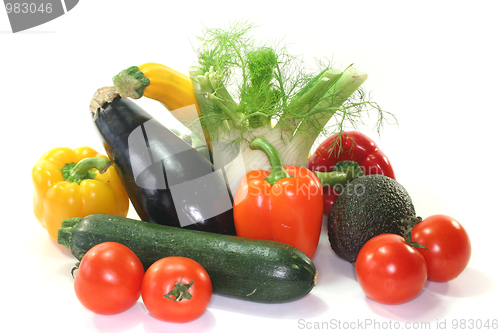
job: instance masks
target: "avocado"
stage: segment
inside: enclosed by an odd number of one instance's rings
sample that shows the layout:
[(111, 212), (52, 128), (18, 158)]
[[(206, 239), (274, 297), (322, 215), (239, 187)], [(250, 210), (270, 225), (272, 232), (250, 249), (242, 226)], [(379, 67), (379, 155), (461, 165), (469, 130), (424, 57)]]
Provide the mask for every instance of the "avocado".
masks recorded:
[(415, 215), (415, 210), (411, 199), (404, 187), (393, 179), (382, 175), (368, 175), (357, 178), (346, 185), (343, 191), (336, 200), (328, 217), (328, 236), (332, 250), (341, 258), (350, 262), (354, 263), (361, 248), (370, 238), (384, 233), (403, 234), (401, 220), (406, 217)]

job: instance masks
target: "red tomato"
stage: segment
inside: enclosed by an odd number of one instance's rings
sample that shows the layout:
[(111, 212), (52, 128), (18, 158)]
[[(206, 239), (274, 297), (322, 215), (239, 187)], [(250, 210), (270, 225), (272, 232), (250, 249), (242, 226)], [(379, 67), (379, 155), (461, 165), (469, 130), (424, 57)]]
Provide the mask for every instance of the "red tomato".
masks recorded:
[(212, 286), (210, 278), (205, 269), (198, 263), (191, 259), (183, 257), (167, 257), (157, 261), (150, 266), (145, 274), (142, 285), (142, 298), (145, 305), (149, 312), (156, 318), (164, 321), (182, 323), (191, 321), (201, 316), (207, 308), (211, 300), (212, 294)]
[(144, 274), (144, 269), (142, 263), (135, 253), (125, 246), (121, 244), (112, 242), (105, 242), (92, 247), (84, 256), (81, 261), (74, 280), (74, 287), (77, 298), (87, 309), (96, 313), (107, 315), (116, 314), (125, 311), (134, 305), (137, 301), (140, 295), (141, 285)]
[(469, 237), (467, 233), (460, 223), (451, 217), (444, 215), (434, 215), (428, 217), (412, 228), (412, 241), (416, 242), (427, 247), (428, 251), (422, 248), (417, 249), (424, 257), (427, 263), (428, 271), (428, 280), (436, 282), (445, 282), (453, 279), (459, 275), (466, 267), (471, 257), (471, 245)]
[(414, 248), (406, 244), (404, 238), (398, 235), (392, 234), (382, 234), (371, 239), (363, 246), (358, 255), (355, 265), (355, 270), (358, 281), (365, 294), (371, 299), (378, 302), (386, 304), (399, 304), (409, 301), (414, 298), (422, 291), (427, 279), (427, 272), (426, 263), (422, 255)]

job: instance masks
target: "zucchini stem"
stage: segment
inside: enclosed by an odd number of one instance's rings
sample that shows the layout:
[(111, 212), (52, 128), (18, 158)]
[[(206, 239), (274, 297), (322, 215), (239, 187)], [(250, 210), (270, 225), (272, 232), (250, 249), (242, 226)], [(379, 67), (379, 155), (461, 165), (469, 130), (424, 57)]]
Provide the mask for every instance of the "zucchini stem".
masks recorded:
[(131, 66), (113, 77), (112, 80), (116, 90), (120, 95), (121, 97), (125, 98), (129, 97), (134, 99), (138, 99), (142, 97), (145, 88), (150, 85), (150, 80), (140, 71), (138, 66)]
[(58, 236), (57, 240), (58, 244), (59, 244), (69, 249), (71, 248), (72, 241), (73, 237), (73, 232), (76, 227), (82, 219), (83, 218), (77, 217), (74, 218), (64, 219), (61, 224), (61, 226), (58, 231)]

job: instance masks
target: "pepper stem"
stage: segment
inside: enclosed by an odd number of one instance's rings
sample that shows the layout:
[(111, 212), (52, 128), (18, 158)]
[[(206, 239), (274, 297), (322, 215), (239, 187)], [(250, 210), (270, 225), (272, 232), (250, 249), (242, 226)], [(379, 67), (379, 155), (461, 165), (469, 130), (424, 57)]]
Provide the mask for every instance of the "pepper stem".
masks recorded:
[(322, 186), (326, 186), (345, 185), (350, 181), (356, 178), (356, 176), (354, 173), (354, 168), (347, 171), (342, 171), (322, 172), (316, 171), (314, 172), (320, 181)]
[(269, 176), (265, 180), (269, 182), (272, 185), (277, 181), (281, 179), (291, 177), (286, 171), (280, 158), (277, 150), (265, 139), (261, 137), (255, 137), (250, 143), (250, 148), (254, 150), (260, 150), (264, 152), (268, 158), (271, 166), (271, 171)]
[(105, 157), (92, 157), (88, 158), (81, 159), (78, 163), (69, 163), (65, 165), (61, 171), (63, 175), (64, 180), (71, 182), (79, 183), (83, 180), (88, 179), (92, 179), (95, 177), (95, 173), (94, 169), (97, 169), (100, 173), (104, 173), (111, 165), (111, 163), (109, 159)]
[(344, 185), (353, 180), (364, 175), (364, 173), (357, 162), (353, 161), (339, 161), (334, 167), (334, 171), (326, 172), (314, 171), (315, 174), (320, 181), (323, 186), (327, 186)]

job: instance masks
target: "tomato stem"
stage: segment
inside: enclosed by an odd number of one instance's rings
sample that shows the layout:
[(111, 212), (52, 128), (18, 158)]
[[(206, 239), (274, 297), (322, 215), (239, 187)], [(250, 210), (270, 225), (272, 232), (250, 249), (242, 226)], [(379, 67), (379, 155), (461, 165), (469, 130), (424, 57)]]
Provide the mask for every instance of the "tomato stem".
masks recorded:
[[(182, 282), (182, 278), (184, 277), (181, 277), (180, 281), (175, 283), (174, 288), (166, 294), (164, 294), (164, 298), (179, 302), (180, 301), (184, 299), (190, 300), (192, 297), (188, 290), (195, 283), (192, 279), (190, 283), (184, 284)], [(175, 297), (170, 297), (173, 296)]]
[(403, 232), (403, 237), (405, 240), (406, 244), (416, 249), (421, 248), (425, 248), (423, 249), (428, 250), (427, 246), (422, 245), (417, 242), (413, 242), (412, 239), (412, 230), (414, 226), (415, 226), (422, 221), (422, 218), (417, 216), (408, 216), (408, 217), (401, 220), (402, 224), (401, 228)]
[(75, 271), (79, 269), (80, 261), (78, 261), (72, 269), (71, 272), (71, 274), (74, 280), (75, 277)]
[(269, 182), (272, 185), (277, 181), (281, 179), (291, 177), (286, 171), (280, 158), (278, 151), (265, 139), (261, 137), (255, 137), (250, 143), (250, 148), (254, 150), (260, 150), (264, 152), (268, 158), (271, 166), (271, 171), (269, 176), (265, 180)]

